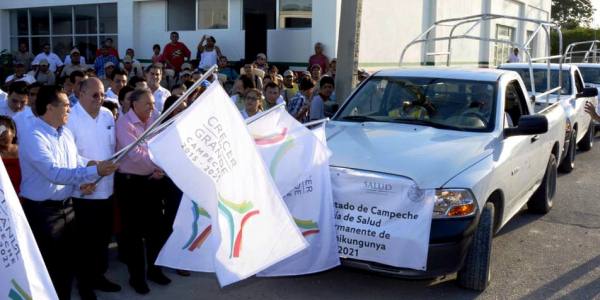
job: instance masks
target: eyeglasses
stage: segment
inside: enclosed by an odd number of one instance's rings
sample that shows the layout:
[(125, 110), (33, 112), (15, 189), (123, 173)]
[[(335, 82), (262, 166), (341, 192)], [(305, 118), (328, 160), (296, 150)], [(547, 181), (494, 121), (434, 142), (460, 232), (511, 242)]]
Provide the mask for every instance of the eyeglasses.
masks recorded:
[(247, 101), (257, 101), (258, 99), (258, 97), (248, 96), (246, 96), (245, 99)]

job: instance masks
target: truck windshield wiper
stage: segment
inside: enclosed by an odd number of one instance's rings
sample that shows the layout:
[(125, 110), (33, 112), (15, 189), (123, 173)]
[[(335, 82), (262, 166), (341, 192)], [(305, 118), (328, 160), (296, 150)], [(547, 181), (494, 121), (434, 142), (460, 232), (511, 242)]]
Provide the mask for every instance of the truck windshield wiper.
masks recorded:
[(429, 126), (440, 129), (446, 129), (460, 131), (465, 131), (465, 129), (453, 126), (438, 123), (429, 121), (428, 120), (412, 119), (399, 118), (390, 119), (394, 122), (397, 123), (413, 124), (420, 125)]
[(342, 120), (353, 121), (363, 122), (372, 121), (377, 121), (377, 119), (371, 117), (360, 115), (349, 115), (341, 118)]

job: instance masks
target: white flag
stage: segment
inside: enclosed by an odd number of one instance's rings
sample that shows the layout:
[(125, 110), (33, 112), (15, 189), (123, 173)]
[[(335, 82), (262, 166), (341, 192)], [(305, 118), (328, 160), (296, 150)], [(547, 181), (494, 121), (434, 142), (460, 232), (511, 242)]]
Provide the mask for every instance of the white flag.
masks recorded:
[(326, 139), (323, 125), (309, 133), (317, 139), (316, 148), (311, 172), (283, 197), (297, 225), (310, 244), (308, 248), (260, 273), (259, 276), (282, 276), (308, 274), (323, 271), (338, 266), (340, 262), (338, 252), (334, 220), (334, 207), (332, 198), (331, 179), (329, 169), (329, 159), (330, 153), (326, 146)]
[(211, 234), (212, 230), (211, 216), (208, 213), (198, 202), (193, 200), (185, 195), (183, 195), (173, 226), (173, 231), (158, 256), (156, 264), (173, 268), (201, 272), (214, 272), (214, 259), (217, 247), (218, 240), (215, 235)]
[(283, 105), (267, 113), (248, 125), (248, 129), (253, 138), (262, 157), (281, 194), (285, 195), (297, 185), (300, 180), (304, 179), (309, 173), (313, 167), (314, 163), (315, 152), (320, 145), (315, 145), (320, 142), (313, 133), (290, 115), (285, 109)]
[(0, 162), (0, 298), (16, 300), (45, 299), (58, 299), (42, 258), (15, 191), (10, 181), (4, 164)]
[(195, 200), (211, 215), (212, 231), (217, 241), (218, 247), (215, 257), (215, 270), (221, 285), (227, 285), (253, 275), (284, 259), (306, 248), (307, 243), (296, 226), (258, 152), (241, 116), (224, 91), (218, 83), (213, 83), (173, 124), (149, 141), (149, 148), (155, 163), (161, 167), (187, 196)]

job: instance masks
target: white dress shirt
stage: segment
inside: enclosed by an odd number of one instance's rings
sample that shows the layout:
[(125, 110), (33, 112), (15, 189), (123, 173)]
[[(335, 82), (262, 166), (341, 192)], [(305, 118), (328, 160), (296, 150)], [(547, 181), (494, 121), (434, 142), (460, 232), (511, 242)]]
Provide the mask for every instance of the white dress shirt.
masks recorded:
[[(112, 114), (108, 109), (101, 107), (99, 114), (95, 119), (91, 117), (87, 111), (78, 102), (72, 109), (66, 127), (72, 132), (77, 148), (78, 154), (86, 159), (99, 161), (108, 159), (113, 155), (116, 143), (115, 126), (114, 118)], [(92, 199), (108, 199), (113, 193), (113, 175), (104, 177), (97, 185), (95, 192), (90, 195), (82, 196), (79, 190), (75, 190), (72, 196), (77, 198)]]
[(13, 118), (17, 128), (17, 136), (20, 140), (22, 134), (26, 132), (30, 132), (30, 129), (32, 125), (36, 118), (36, 117), (33, 113), (32, 109), (30, 106), (26, 106), (24, 110), (20, 112), (17, 113)]
[(159, 87), (153, 94), (155, 101), (155, 110), (159, 115), (161, 114), (166, 100), (171, 94), (169, 91), (161, 86), (159, 86)]
[[(67, 65), (72, 64), (72, 60), (70, 55), (68, 55), (65, 57), (64, 64)], [(80, 65), (85, 65), (86, 63), (85, 57), (81, 56), (80, 57), (79, 62), (80, 60)]]
[(118, 95), (114, 93), (110, 87), (106, 91), (104, 100), (106, 101), (110, 101), (115, 103), (116, 104), (120, 107), (118, 99)]
[[(31, 75), (27, 73), (20, 78), (15, 80), (15, 82), (19, 81), (23, 81), (30, 85), (36, 82), (36, 79)], [(15, 78), (15, 74), (12, 74), (6, 78), (5, 83), (7, 83), (11, 81)]]
[(55, 72), (56, 72), (57, 68), (63, 66), (63, 62), (62, 61), (56, 54), (51, 52), (51, 53), (47, 55), (43, 52), (36, 56), (32, 63), (33, 65), (38, 64), (42, 59), (46, 59), (48, 62), (50, 71)]
[(14, 112), (13, 109), (12, 111), (8, 105), (8, 98), (3, 99), (5, 100), (0, 101), (0, 115), (8, 116), (12, 118), (14, 118), (14, 116), (19, 112)]

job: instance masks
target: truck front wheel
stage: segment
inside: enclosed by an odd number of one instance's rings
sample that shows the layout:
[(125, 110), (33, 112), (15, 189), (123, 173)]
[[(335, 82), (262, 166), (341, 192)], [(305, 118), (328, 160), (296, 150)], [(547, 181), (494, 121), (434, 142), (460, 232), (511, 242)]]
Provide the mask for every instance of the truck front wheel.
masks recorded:
[(556, 190), (557, 175), (556, 166), (556, 159), (554, 155), (555, 154), (551, 154), (549, 160), (545, 174), (542, 183), (534, 193), (528, 202), (528, 211), (533, 213), (540, 214), (544, 214), (548, 213), (551, 209), (553, 204), (553, 198), (555, 194)]
[(457, 282), (459, 286), (469, 289), (480, 291), (484, 291), (490, 282), (491, 274), (491, 257), (492, 243), (494, 224), (494, 206), (492, 202), (487, 202), (483, 209), (480, 217), (478, 226), (475, 232), (463, 266), (457, 273)]
[(578, 146), (579, 150), (584, 151), (588, 151), (592, 149), (594, 141), (595, 130), (595, 126), (591, 120), (584, 138), (578, 143)]

